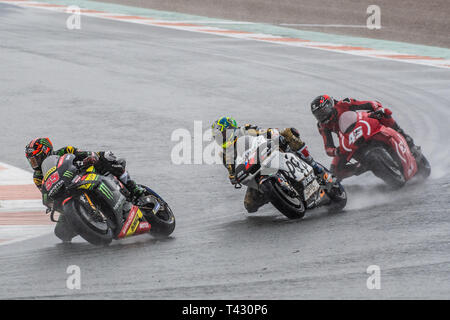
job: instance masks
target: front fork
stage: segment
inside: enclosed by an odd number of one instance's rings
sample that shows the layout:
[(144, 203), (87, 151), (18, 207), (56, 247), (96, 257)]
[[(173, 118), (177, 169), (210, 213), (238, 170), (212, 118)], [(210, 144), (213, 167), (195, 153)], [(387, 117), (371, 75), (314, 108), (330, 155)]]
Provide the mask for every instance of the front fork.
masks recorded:
[(258, 185), (261, 186), (266, 181), (270, 179), (275, 179), (277, 184), (290, 196), (294, 198), (298, 198), (299, 194), (295, 189), (280, 172), (276, 174), (271, 176), (261, 176), (259, 179)]
[(330, 172), (324, 171), (324, 172), (319, 175), (318, 174), (319, 179), (319, 183), (325, 190), (330, 191), (337, 183), (337, 178), (333, 176)]
[(320, 177), (321, 181), (321, 189), (320, 196), (322, 199), (325, 193), (329, 196), (329, 197), (334, 198), (341, 195), (345, 191), (342, 186), (339, 180), (329, 172), (326, 172)]

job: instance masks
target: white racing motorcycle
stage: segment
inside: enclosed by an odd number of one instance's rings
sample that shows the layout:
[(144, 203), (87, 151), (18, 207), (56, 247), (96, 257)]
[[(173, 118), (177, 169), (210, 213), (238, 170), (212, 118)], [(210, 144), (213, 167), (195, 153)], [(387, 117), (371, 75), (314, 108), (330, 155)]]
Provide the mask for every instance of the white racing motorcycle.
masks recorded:
[(270, 138), (263, 136), (241, 136), (236, 143), (235, 177), (237, 182), (234, 188), (239, 188), (243, 185), (257, 190), (262, 193), (267, 200), (284, 215), (290, 219), (298, 219), (303, 217), (307, 209), (315, 208), (322, 205), (327, 206), (329, 211), (336, 212), (340, 211), (345, 207), (347, 200), (346, 192), (342, 186), (331, 173), (325, 171), (316, 177), (313, 168), (294, 153), (283, 151), (289, 148), (277, 131)]

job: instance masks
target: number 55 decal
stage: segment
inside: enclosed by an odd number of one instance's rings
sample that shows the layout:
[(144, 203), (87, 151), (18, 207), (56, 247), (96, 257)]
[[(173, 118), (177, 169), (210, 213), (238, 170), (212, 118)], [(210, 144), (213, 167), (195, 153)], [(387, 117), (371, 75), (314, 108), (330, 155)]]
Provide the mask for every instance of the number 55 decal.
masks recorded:
[(55, 183), (60, 179), (59, 176), (58, 172), (56, 172), (50, 176), (45, 183), (45, 187), (47, 191), (49, 191), (54, 183)]

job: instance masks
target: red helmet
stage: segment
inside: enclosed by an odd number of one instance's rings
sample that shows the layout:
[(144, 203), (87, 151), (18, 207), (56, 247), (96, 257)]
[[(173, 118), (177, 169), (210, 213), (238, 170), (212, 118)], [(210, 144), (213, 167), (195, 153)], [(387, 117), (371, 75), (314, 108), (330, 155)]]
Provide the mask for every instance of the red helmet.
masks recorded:
[(25, 150), (25, 155), (33, 169), (36, 170), (40, 168), (43, 161), (51, 154), (53, 150), (53, 146), (49, 138), (38, 138), (31, 141), (30, 143), (26, 145)]
[(331, 97), (327, 95), (323, 95), (316, 97), (311, 103), (311, 111), (319, 123), (323, 123), (321, 124), (327, 123), (332, 119), (334, 114), (335, 114), (334, 103), (334, 99)]

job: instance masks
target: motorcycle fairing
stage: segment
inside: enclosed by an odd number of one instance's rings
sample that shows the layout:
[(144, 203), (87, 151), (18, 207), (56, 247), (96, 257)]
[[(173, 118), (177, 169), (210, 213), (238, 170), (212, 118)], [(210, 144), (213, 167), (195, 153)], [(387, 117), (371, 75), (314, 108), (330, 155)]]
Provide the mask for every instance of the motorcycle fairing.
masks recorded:
[[(405, 139), (403, 136), (393, 129), (382, 125), (377, 119), (370, 118), (368, 112), (356, 112), (357, 116), (354, 126), (347, 126), (352, 129), (345, 133), (339, 131), (339, 141), (347, 161), (351, 160), (357, 150), (361, 147), (363, 143), (370, 140), (379, 141), (389, 146), (393, 150), (400, 160), (405, 178), (407, 180), (411, 179), (417, 172), (417, 164), (415, 159), (411, 152)], [(340, 117), (344, 116), (347, 112), (344, 112)]]
[[(236, 176), (245, 184), (257, 188), (257, 185), (253, 184), (254, 178), (258, 173), (267, 176), (273, 176), (280, 170), (286, 173), (287, 176), (298, 182), (302, 182), (303, 179), (313, 173), (313, 168), (292, 153), (284, 153), (277, 150), (269, 150), (267, 141), (263, 136), (253, 137), (246, 136), (238, 139), (238, 144), (241, 139), (246, 138), (245, 143), (250, 144), (250, 148), (244, 152), (236, 158)], [(259, 170), (253, 170), (252, 166), (257, 166)], [(251, 138), (250, 142), (246, 141)]]
[(391, 128), (383, 126), (380, 130), (378, 134), (374, 138), (375, 140), (384, 142), (390, 145), (393, 151), (394, 149), (396, 153), (402, 164), (403, 172), (406, 180), (410, 179), (416, 174), (418, 169), (416, 160), (412, 154), (408, 145), (404, 137), (396, 131)]
[(126, 220), (123, 225), (123, 226), (117, 237), (118, 239), (123, 238), (147, 232), (151, 229), (151, 225), (144, 219), (141, 211), (138, 206), (133, 205), (129, 214)]

